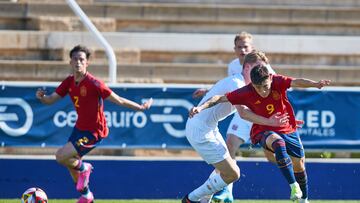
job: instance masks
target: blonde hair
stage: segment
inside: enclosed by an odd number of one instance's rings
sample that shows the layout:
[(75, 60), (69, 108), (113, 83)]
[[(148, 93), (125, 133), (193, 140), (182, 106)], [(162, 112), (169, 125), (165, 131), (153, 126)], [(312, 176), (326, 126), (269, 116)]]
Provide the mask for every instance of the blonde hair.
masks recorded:
[(258, 61), (262, 61), (267, 64), (269, 64), (269, 60), (266, 56), (264, 52), (253, 50), (253, 51), (246, 55), (243, 62), (243, 66), (245, 66), (245, 64), (252, 64), (257, 62)]
[(236, 42), (239, 40), (245, 40), (247, 39), (252, 42), (253, 38), (253, 36), (249, 33), (244, 31), (240, 33), (235, 36), (234, 43), (236, 46)]

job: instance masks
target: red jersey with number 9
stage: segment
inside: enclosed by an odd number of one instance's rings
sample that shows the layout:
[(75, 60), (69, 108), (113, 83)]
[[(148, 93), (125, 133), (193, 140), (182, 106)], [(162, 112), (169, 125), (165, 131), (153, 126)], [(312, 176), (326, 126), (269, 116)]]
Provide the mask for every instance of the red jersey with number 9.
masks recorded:
[(260, 141), (260, 137), (256, 136), (261, 132), (266, 131), (272, 131), (277, 132), (283, 134), (287, 134), (292, 133), (296, 131), (296, 122), (294, 112), (292, 107), (288, 99), (286, 91), (290, 88), (291, 82), (293, 78), (280, 75), (272, 75), (271, 93), (265, 98), (261, 97), (256, 91), (252, 85), (250, 84), (234, 91), (226, 94), (228, 100), (234, 105), (245, 105), (250, 109), (256, 114), (268, 118), (277, 112), (281, 112), (281, 114), (288, 113), (289, 117), (289, 121), (288, 125), (280, 127), (276, 127), (254, 124), (252, 125), (251, 134), (251, 140), (254, 145)]
[(89, 131), (93, 133), (94, 135), (103, 138), (108, 136), (108, 130), (105, 117), (103, 110), (104, 103), (103, 100), (109, 96), (112, 91), (104, 83), (93, 76), (87, 72), (84, 78), (79, 84), (75, 84), (75, 80), (73, 75), (68, 76), (56, 89), (56, 93), (63, 97), (69, 94), (77, 113), (78, 117), (76, 123), (76, 127), (80, 130)]

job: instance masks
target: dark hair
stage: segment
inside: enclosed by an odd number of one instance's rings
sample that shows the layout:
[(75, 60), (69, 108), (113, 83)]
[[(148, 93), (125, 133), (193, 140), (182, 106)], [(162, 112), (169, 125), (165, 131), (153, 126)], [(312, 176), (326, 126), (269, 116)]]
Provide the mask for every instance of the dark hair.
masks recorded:
[(86, 57), (88, 60), (91, 54), (90, 50), (85, 46), (81, 45), (78, 45), (76, 46), (71, 50), (69, 54), (70, 58), (72, 58), (73, 54), (77, 52), (84, 52), (86, 55)]
[(267, 67), (261, 64), (256, 66), (251, 70), (250, 74), (251, 78), (251, 82), (255, 85), (259, 85), (263, 84), (264, 81), (269, 78), (269, 72)]

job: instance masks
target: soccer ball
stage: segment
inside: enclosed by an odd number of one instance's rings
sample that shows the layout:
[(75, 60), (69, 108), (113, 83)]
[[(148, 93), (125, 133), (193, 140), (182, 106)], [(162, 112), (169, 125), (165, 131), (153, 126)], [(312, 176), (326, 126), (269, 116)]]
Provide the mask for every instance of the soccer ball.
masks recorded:
[(24, 203), (47, 203), (48, 201), (46, 193), (41, 189), (39, 188), (34, 187), (26, 190), (23, 194), (21, 198), (21, 202)]

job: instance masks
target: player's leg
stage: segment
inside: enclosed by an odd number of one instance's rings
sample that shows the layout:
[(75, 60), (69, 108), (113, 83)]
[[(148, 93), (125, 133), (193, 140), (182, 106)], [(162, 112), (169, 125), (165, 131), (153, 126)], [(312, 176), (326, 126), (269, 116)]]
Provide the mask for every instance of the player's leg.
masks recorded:
[(188, 194), (183, 200), (183, 202), (197, 202), (204, 197), (213, 194), (229, 184), (230, 183), (238, 179), (240, 175), (239, 169), (235, 161), (231, 158), (227, 148), (224, 140), (218, 130), (212, 130), (204, 131), (197, 123), (193, 123), (188, 121), (186, 127), (186, 136), (190, 143), (193, 147), (204, 160), (208, 163), (213, 165), (220, 173), (214, 173), (206, 180), (204, 184)]
[(241, 145), (245, 143), (245, 141), (241, 138), (234, 134), (229, 133), (228, 135), (227, 133), (226, 144), (227, 145), (231, 158), (234, 158), (232, 159), (236, 160), (236, 153)]
[[(235, 160), (236, 160), (236, 153), (241, 145), (250, 140), (250, 131), (252, 124), (252, 123), (242, 119), (238, 113), (235, 113), (228, 127), (227, 131), (226, 140), (226, 144), (228, 148), (231, 157)], [(214, 194), (213, 198), (213, 202), (220, 202), (229, 203), (233, 202), (233, 196), (232, 192), (233, 188), (233, 182), (226, 187), (222, 190)]]
[(308, 202), (308, 186), (307, 175), (305, 165), (305, 154), (304, 149), (299, 135), (296, 131), (295, 133), (287, 134), (284, 138), (286, 142), (287, 150), (291, 158), (293, 163), (294, 173), (296, 180), (299, 184), (303, 194), (301, 199), (300, 202)]
[(221, 173), (215, 173), (206, 180), (204, 184), (197, 188), (195, 190), (188, 194), (188, 199), (192, 201), (199, 201), (204, 197), (213, 194), (222, 189), (222, 188), (235, 181), (240, 177), (240, 170), (234, 161), (229, 155), (226, 159), (221, 161), (217, 163), (211, 164)]
[(236, 153), (241, 145), (250, 140), (250, 132), (252, 124), (252, 123), (246, 120), (242, 119), (238, 113), (236, 112), (233, 117), (228, 127), (227, 131), (226, 140), (226, 144), (229, 150), (230, 155), (235, 161), (236, 157)]
[(295, 178), (294, 173), (292, 161), (289, 155), (288, 155), (285, 142), (281, 135), (271, 131), (266, 131), (262, 133), (262, 137), (261, 144), (264, 148), (274, 151), (276, 160), (277, 161), (277, 165), (283, 175), (289, 184), (291, 188), (291, 193), (290, 197), (292, 200), (296, 200), (300, 198), (301, 198), (302, 194), (301, 190)]
[[(70, 141), (57, 151), (56, 155), (56, 159), (60, 164), (66, 166), (69, 171), (77, 187), (78, 179), (79, 175), (81, 172), (81, 170), (85, 171), (85, 165), (82, 160), (78, 153), (73, 144)], [(78, 202), (81, 203), (91, 202), (93, 199), (93, 195), (90, 190), (88, 186), (86, 186), (80, 191), (79, 191), (82, 195)]]
[[(89, 131), (81, 131), (76, 128), (74, 128), (73, 132), (69, 138), (68, 149), (71, 149), (72, 153), (76, 152), (76, 156), (68, 160), (73, 163), (68, 167), (71, 172), (76, 175), (77, 173), (76, 189), (81, 193), (81, 197), (79, 198), (78, 203), (83, 203), (92, 202), (94, 198), (92, 192), (90, 191), (89, 184), (90, 175), (93, 168), (91, 164), (83, 161), (82, 157), (88, 153), (98, 145), (102, 141), (99, 139)], [(67, 154), (63, 151), (58, 153), (61, 154)]]
[[(234, 160), (237, 151), (241, 145), (245, 143), (250, 141), (250, 133), (252, 125), (252, 123), (244, 119), (242, 119), (238, 113), (235, 113), (233, 118), (231, 121), (227, 130), (227, 138), (226, 142), (231, 156)], [(273, 152), (268, 150), (264, 149), (264, 154), (268, 161), (276, 164), (276, 160)]]
[(78, 160), (80, 159), (76, 150), (72, 144), (71, 142), (67, 142), (64, 146), (58, 149), (55, 156), (56, 156), (56, 161), (60, 164), (66, 167), (69, 171), (72, 178), (75, 183), (77, 182), (78, 176), (79, 171), (75, 169), (76, 165), (78, 164)]
[(268, 161), (272, 163), (277, 164), (277, 163), (274, 152), (271, 151), (263, 148), (264, 155)]
[(300, 158), (291, 156), (291, 157), (293, 164), (294, 169), (294, 173), (296, 180), (300, 186), (302, 193), (303, 194), (299, 202), (302, 203), (309, 202), (308, 199), (308, 180), (306, 171), (305, 166), (305, 157)]
[[(234, 199), (233, 196), (232, 192), (233, 188), (233, 183), (230, 183), (229, 185), (225, 187), (221, 190), (215, 193), (212, 198), (213, 202), (218, 203), (224, 202), (225, 203), (232, 203)], [(241, 145), (244, 143), (244, 140), (240, 138), (236, 135), (229, 133), (226, 138), (226, 144), (228, 148), (231, 157), (236, 163), (236, 153), (240, 146)]]
[(73, 161), (72, 167), (70, 168), (78, 171), (78, 177), (76, 187), (77, 190), (81, 192), (82, 191), (88, 186), (90, 174), (92, 170), (92, 165), (89, 163), (83, 161), (82, 158), (85, 155), (90, 151), (95, 148), (96, 144), (98, 141), (97, 139), (91, 132), (78, 130), (77, 128), (74, 128), (73, 132), (69, 139), (70, 144), (69, 145), (71, 144), (77, 153), (77, 159)]

